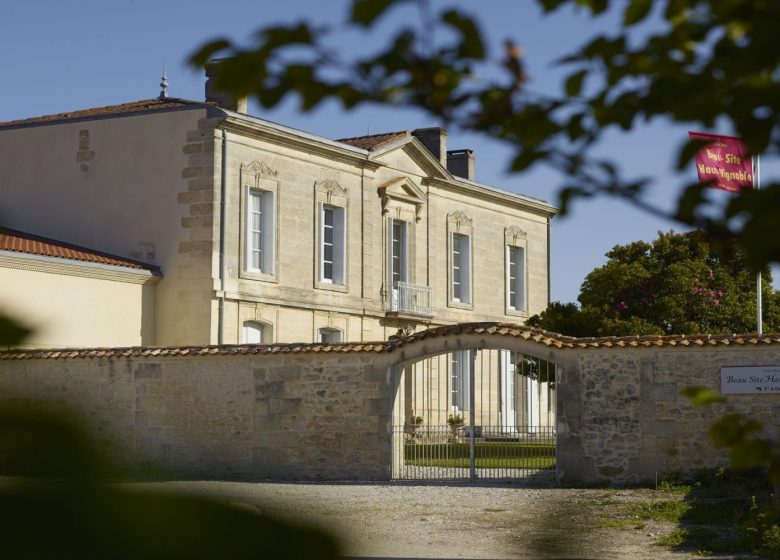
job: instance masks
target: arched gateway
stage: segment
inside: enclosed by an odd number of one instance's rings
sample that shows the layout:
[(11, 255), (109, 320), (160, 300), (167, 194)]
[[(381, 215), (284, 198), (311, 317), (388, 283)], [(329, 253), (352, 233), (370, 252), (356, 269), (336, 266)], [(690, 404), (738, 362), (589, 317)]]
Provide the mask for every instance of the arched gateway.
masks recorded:
[(517, 326), (481, 323), (437, 328), (397, 341), (403, 345), (397, 349), (399, 361), (393, 365), (389, 374), (392, 390), (392, 478), (400, 479), (524, 480), (538, 482), (556, 481), (557, 433), (557, 406), (556, 389), (558, 368), (554, 354), (543, 342), (547, 338), (536, 331), (522, 329), (523, 336)]

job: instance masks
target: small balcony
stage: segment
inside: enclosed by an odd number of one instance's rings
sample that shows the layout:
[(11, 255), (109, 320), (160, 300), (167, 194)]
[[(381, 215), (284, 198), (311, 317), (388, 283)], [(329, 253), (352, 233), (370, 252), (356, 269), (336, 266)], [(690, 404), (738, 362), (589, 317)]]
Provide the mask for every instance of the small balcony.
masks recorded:
[(419, 285), (399, 281), (393, 283), (393, 286), (389, 292), (387, 306), (387, 313), (400, 316), (412, 316), (428, 318), (432, 316), (431, 299), (431, 287)]

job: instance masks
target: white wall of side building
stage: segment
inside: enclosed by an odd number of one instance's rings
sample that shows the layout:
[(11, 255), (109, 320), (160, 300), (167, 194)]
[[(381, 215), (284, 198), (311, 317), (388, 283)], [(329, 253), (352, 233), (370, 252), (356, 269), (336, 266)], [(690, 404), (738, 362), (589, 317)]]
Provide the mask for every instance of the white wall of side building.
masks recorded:
[[(210, 320), (211, 281), (210, 270), (212, 236), (195, 240), (185, 221), (192, 218), (192, 199), (207, 206), (197, 210), (211, 212), (213, 163), (211, 154), (199, 153), (201, 167), (196, 170), (187, 146), (195, 145), (201, 153), (211, 140), (198, 130), (198, 121), (206, 116), (206, 110), (189, 109), (0, 129), (0, 152), (5, 163), (0, 166), (0, 182), (4, 196), (0, 206), (0, 223), (11, 228), (158, 265), (164, 277), (155, 288), (154, 337), (148, 344), (209, 343), (208, 325)], [(84, 333), (83, 345), (95, 345), (88, 328)]]
[(21, 256), (17, 257), (0, 257), (0, 307), (2, 313), (14, 318), (33, 331), (22, 345), (31, 348), (111, 347), (152, 345), (154, 341), (155, 316), (155, 278), (146, 271), (132, 271), (110, 266), (90, 266), (85, 263), (53, 264), (54, 258), (47, 261)]

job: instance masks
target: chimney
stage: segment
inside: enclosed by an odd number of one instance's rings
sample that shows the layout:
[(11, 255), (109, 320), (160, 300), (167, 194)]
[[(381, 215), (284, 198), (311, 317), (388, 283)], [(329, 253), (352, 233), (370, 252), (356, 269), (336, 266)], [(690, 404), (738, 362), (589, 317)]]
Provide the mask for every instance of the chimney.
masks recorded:
[(205, 68), (207, 78), (205, 86), (205, 96), (207, 102), (212, 102), (223, 108), (237, 112), (246, 114), (248, 112), (247, 99), (245, 96), (238, 97), (219, 90), (216, 85), (216, 80), (219, 70), (220, 61), (216, 60), (206, 64)]
[(470, 180), (474, 180), (474, 164), (475, 158), (473, 150), (467, 149), (463, 149), (461, 150), (453, 150), (447, 152), (447, 169), (454, 175)]
[(431, 128), (424, 128), (412, 130), (411, 134), (416, 137), (441, 164), (445, 167), (447, 166), (447, 132), (444, 128), (435, 127)]

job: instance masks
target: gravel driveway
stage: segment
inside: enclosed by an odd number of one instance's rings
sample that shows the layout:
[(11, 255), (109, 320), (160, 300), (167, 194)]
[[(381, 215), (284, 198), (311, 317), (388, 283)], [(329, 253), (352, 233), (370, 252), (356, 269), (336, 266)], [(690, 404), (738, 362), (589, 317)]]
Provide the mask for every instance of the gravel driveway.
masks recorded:
[(329, 530), (340, 538), (345, 557), (382, 559), (409, 558), (535, 559), (541, 558), (594, 559), (689, 559), (697, 556), (671, 552), (653, 544), (658, 535), (675, 528), (649, 525), (642, 530), (596, 529), (600, 513), (596, 502), (611, 490), (559, 489), (457, 484), (323, 484), (287, 483), (185, 482), (143, 484), (154, 488), (211, 495), (230, 502), (287, 518), (301, 519)]

